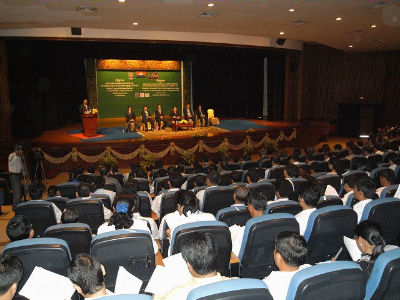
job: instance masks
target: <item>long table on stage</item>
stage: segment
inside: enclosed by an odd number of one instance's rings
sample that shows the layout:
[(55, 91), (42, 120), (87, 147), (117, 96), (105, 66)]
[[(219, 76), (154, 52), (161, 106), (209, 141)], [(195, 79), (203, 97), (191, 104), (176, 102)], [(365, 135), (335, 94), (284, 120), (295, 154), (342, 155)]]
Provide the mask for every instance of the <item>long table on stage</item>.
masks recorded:
[(82, 116), (81, 114), (83, 126), (83, 135), (87, 137), (97, 136), (98, 120), (98, 115), (96, 114), (83, 114)]

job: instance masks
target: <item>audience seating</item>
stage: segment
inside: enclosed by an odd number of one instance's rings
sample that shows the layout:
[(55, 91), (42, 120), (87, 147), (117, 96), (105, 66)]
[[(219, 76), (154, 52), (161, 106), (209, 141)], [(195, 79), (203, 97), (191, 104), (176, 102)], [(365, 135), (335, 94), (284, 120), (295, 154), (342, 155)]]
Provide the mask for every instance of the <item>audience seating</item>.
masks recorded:
[(223, 171), (221, 172), (220, 173), (220, 181), (219, 186), (229, 186), (232, 182), (232, 176), (231, 178), (232, 171)]
[(375, 200), (368, 203), (365, 207), (362, 215), (360, 221), (368, 220), (372, 220), (380, 224), (384, 236), (387, 244), (400, 245), (400, 199), (396, 198), (387, 198), (385, 199)]
[(79, 180), (81, 182), (85, 182), (90, 184), (94, 183), (96, 176), (95, 174), (87, 173), (82, 173), (84, 174), (80, 174), (77, 176), (77, 180)]
[(290, 215), (295, 215), (301, 211), (302, 211), (302, 208), (300, 207), (298, 202), (294, 201), (277, 201), (279, 202), (274, 202), (268, 205), (266, 209), (266, 214), (285, 213), (292, 214)]
[(90, 253), (90, 245), (92, 238), (92, 233), (90, 229), (89, 225), (81, 223), (70, 223), (68, 224), (64, 224), (54, 225), (47, 228), (45, 232), (45, 236), (55, 238), (61, 239), (67, 242), (72, 256), (73, 257), (80, 253)]
[(161, 198), (160, 207), (160, 216), (159, 220), (162, 220), (166, 214), (174, 212), (177, 208), (176, 201), (176, 191), (169, 191), (165, 193), (164, 192)]
[(375, 263), (369, 279), (366, 286), (366, 290), (365, 299), (368, 300), (394, 299), (398, 299), (400, 294), (400, 248), (396, 249), (382, 253), (377, 259)]
[(346, 201), (345, 206), (353, 208), (353, 207), (358, 201), (355, 197), (354, 193), (351, 193), (348, 197)]
[(137, 194), (138, 195), (140, 199), (140, 203), (139, 212), (141, 216), (146, 217), (151, 217), (152, 213), (151, 212), (151, 196), (147, 193), (142, 191), (138, 191)]
[(301, 188), (304, 184), (308, 182), (308, 180), (304, 178), (298, 177), (300, 178), (296, 178), (286, 179), (291, 182), (293, 186), (293, 191), (291, 195), (289, 197), (290, 200), (294, 201), (298, 201), (298, 194)]
[(205, 212), (212, 213), (214, 216), (220, 209), (228, 207), (234, 203), (233, 196), (234, 189), (230, 187), (223, 187), (217, 186), (210, 189), (207, 189), (204, 194), (203, 211)]
[(324, 172), (318, 172), (313, 174), (310, 176), (314, 179), (315, 179), (321, 176), (324, 176), (328, 173)]
[(100, 234), (93, 238), (91, 244), (91, 254), (95, 256), (104, 266), (107, 273), (105, 280), (107, 289), (114, 290), (116, 279), (118, 272), (119, 266), (123, 266), (126, 270), (143, 281), (144, 281), (142, 288), (146, 286), (155, 268), (155, 258), (151, 234), (148, 232), (141, 230), (115, 230), (117, 231), (108, 232)]
[(256, 161), (243, 161), (241, 165), (241, 169), (244, 170), (246, 170), (256, 168), (258, 167), (258, 162)]
[(66, 208), (75, 209), (78, 211), (79, 217), (79, 222), (87, 224), (90, 226), (92, 233), (96, 234), (99, 226), (104, 223), (104, 214), (103, 205), (100, 200), (90, 199), (74, 199), (67, 202)]
[(158, 195), (162, 189), (162, 186), (168, 184), (169, 178), (168, 176), (164, 176), (166, 177), (161, 177), (155, 178), (153, 183), (154, 187), (154, 195)]
[(261, 168), (267, 169), (272, 167), (272, 163), (271, 159), (267, 158), (263, 159), (258, 162), (258, 167)]
[(320, 264), (306, 268), (297, 272), (293, 277), (290, 283), (286, 299), (289, 300), (302, 300), (315, 299), (334, 300), (338, 299), (343, 300), (363, 300), (365, 293), (365, 286), (367, 279), (366, 275), (355, 262), (345, 261), (338, 261), (329, 263)]
[(131, 182), (136, 182), (137, 186), (137, 190), (140, 191), (150, 192), (149, 182), (148, 179), (144, 178), (135, 178), (131, 180), (133, 181)]
[(251, 218), (250, 214), (245, 205), (241, 205), (243, 206), (233, 206), (221, 209), (217, 212), (216, 217), (217, 220), (225, 223), (229, 227), (236, 224), (236, 225), (241, 226), (245, 226), (246, 222)]
[(380, 181), (380, 172), (382, 172), (384, 170), (390, 169), (387, 167), (379, 167), (372, 170), (371, 170), (370, 174), (370, 178), (374, 181), (376, 187), (380, 187), (381, 186)]
[(274, 240), (277, 234), (283, 231), (290, 231), (299, 232), (299, 226), (293, 215), (281, 213), (265, 215), (248, 220), (245, 226), (244, 234), (238, 258), (240, 259), (240, 277), (247, 277), (261, 279), (269, 275), (273, 271), (277, 270), (273, 257), (274, 245)]
[(173, 255), (180, 252), (181, 244), (185, 237), (189, 234), (195, 232), (205, 232), (210, 233), (213, 237), (216, 245), (218, 256), (217, 267), (217, 271), (226, 276), (230, 276), (230, 271), (229, 266), (232, 248), (231, 235), (228, 226), (224, 223), (217, 221), (201, 221), (199, 222), (189, 223), (177, 226), (174, 230), (171, 236), (171, 243), (169, 249), (169, 255)]
[(113, 295), (97, 298), (97, 300), (151, 300), (154, 298), (149, 295), (143, 294), (121, 294), (117, 295)]
[(195, 185), (194, 185), (196, 177), (200, 175), (201, 176), (205, 178), (207, 177), (207, 175), (203, 173), (197, 173), (199, 174), (194, 174), (189, 176), (187, 180), (187, 184), (186, 189), (189, 190), (193, 190), (191, 189), (195, 188)]
[(200, 299), (215, 300), (219, 299), (228, 300), (273, 300), (267, 286), (263, 281), (255, 279), (249, 279), (234, 279), (222, 281), (205, 285), (192, 290), (188, 295), (186, 299), (189, 300), (202, 300)]
[(65, 210), (67, 201), (70, 199), (66, 197), (48, 197), (50, 198), (46, 198), (45, 201), (51, 202), (55, 204), (60, 210), (62, 213)]
[(274, 185), (270, 183), (265, 181), (255, 183), (249, 184), (248, 183), (247, 188), (250, 190), (248, 191), (260, 192), (264, 194), (267, 198), (269, 200), (273, 200), (275, 196), (275, 190)]
[(61, 194), (61, 196), (66, 197), (70, 199), (72, 199), (76, 198), (76, 195), (78, 187), (80, 183), (78, 182), (66, 182), (64, 183), (58, 184), (57, 187)]
[(21, 240), (9, 243), (4, 249), (2, 253), (6, 254), (16, 256), (23, 262), (24, 270), (22, 278), (18, 285), (17, 293), (22, 288), (35, 267), (37, 266), (64, 276), (67, 276), (67, 267), (70, 263), (71, 257), (67, 243), (63, 240), (55, 238), (37, 238), (33, 239), (29, 239)]
[(57, 224), (54, 209), (51, 203), (47, 201), (41, 200), (37, 200), (33, 201), (30, 201), (18, 204), (15, 209), (15, 215), (23, 215), (29, 218), (35, 232), (35, 237), (42, 237), (47, 227)]
[(104, 189), (115, 192), (117, 192), (116, 185), (114, 183), (110, 182), (106, 182), (104, 186)]
[(316, 178), (315, 177), (316, 182), (327, 185), (331, 185), (339, 194), (341, 183), (341, 181), (338, 175), (330, 174), (325, 174), (327, 175), (320, 176)]
[(344, 247), (343, 240), (343, 235), (352, 238), (354, 235), (354, 230), (357, 224), (357, 214), (351, 208), (342, 206), (330, 206), (315, 210), (310, 216), (307, 225), (304, 236), (308, 244), (307, 263), (313, 264), (331, 259), (338, 251), (342, 247)]
[(388, 187), (386, 187), (382, 190), (380, 195), (380, 199), (382, 199), (390, 197), (394, 197), (395, 194), (398, 188), (399, 184), (395, 184)]
[(316, 207), (317, 209), (329, 206), (339, 205), (343, 205), (343, 203), (340, 197), (332, 196), (334, 197), (330, 197), (325, 200), (320, 200), (317, 205)]
[(111, 174), (110, 177), (117, 179), (120, 184), (123, 185), (123, 174), (119, 172), (118, 172)]
[(195, 194), (196, 194), (201, 190), (203, 190), (207, 188), (207, 186), (199, 186), (201, 187), (196, 187), (192, 189)]
[(269, 173), (267, 175), (266, 179), (284, 179), (284, 172), (285, 166), (277, 165), (278, 166), (273, 166), (273, 167), (269, 169)]
[(111, 201), (109, 196), (105, 194), (92, 194), (92, 196), (91, 198), (96, 200), (100, 200), (105, 207), (112, 211), (112, 206)]

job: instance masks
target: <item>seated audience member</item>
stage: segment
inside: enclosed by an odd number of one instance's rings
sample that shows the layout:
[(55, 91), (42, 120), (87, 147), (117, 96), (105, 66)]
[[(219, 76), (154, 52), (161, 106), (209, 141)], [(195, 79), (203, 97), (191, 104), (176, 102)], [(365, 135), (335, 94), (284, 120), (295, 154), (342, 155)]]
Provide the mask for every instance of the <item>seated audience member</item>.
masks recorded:
[(62, 196), (61, 193), (57, 187), (58, 186), (52, 185), (48, 187), (47, 196), (48, 197), (60, 197)]
[[(45, 187), (42, 183), (38, 182), (37, 183), (33, 183), (28, 187), (29, 193), (30, 196), (32, 200), (30, 201), (40, 200), (42, 199), (44, 191), (45, 191)], [(61, 222), (61, 217), (62, 213), (60, 210), (54, 203), (50, 202), (53, 208), (55, 215), (57, 224)]]
[(105, 270), (103, 265), (94, 257), (88, 254), (83, 253), (79, 254), (72, 260), (67, 269), (68, 276), (77, 292), (81, 295), (86, 299), (93, 299), (112, 294), (112, 293), (107, 291), (105, 285)]
[(271, 160), (272, 165), (271, 168), (267, 169), (265, 172), (265, 179), (269, 179), (269, 175), (272, 170), (280, 166), (280, 158), (278, 157), (273, 157)]
[(300, 235), (304, 235), (307, 225), (309, 217), (312, 212), (316, 210), (316, 206), (320, 198), (321, 189), (319, 185), (313, 182), (306, 182), (302, 187), (299, 193), (298, 200), (299, 204), (302, 209), (303, 210), (294, 216), (299, 224)]
[(12, 300), (16, 292), (18, 284), (22, 277), (23, 273), (23, 265), (21, 261), (18, 257), (14, 256), (10, 256), (3, 253), (0, 257), (0, 300)]
[(169, 173), (168, 188), (168, 189), (163, 190), (160, 194), (156, 196), (152, 202), (151, 208), (153, 212), (157, 214), (158, 217), (160, 217), (161, 209), (161, 201), (163, 193), (168, 192), (179, 191), (182, 184), (183, 178), (181, 174), (177, 172), (171, 172), (173, 173)]
[[(194, 188), (199, 187), (205, 187), (206, 185), (206, 177), (205, 177), (202, 175), (196, 175), (193, 183), (194, 187)], [(194, 191), (194, 190), (195, 189), (191, 190)]]
[(199, 205), (201, 211), (203, 209), (204, 199), (204, 195), (205, 191), (210, 189), (211, 188), (219, 185), (221, 176), (219, 172), (214, 170), (215, 171), (210, 171), (207, 176), (206, 181), (207, 188), (203, 190), (200, 190), (196, 195), (196, 197), (199, 201)]
[(343, 150), (341, 149), (343, 148), (341, 144), (335, 144), (334, 147), (334, 152), (337, 153)]
[(79, 221), (79, 215), (78, 211), (74, 209), (68, 208), (67, 210), (66, 208), (62, 214), (61, 219), (61, 223), (63, 224), (74, 223), (78, 223)]
[(343, 188), (346, 193), (341, 199), (342, 199), (343, 203), (343, 205), (346, 205), (347, 200), (350, 195), (354, 193), (354, 187), (358, 177), (350, 175), (346, 176), (345, 176), (343, 180)]
[(176, 193), (177, 206), (177, 210), (174, 212), (166, 215), (161, 222), (160, 227), (160, 238), (163, 238), (164, 230), (170, 238), (175, 228), (180, 225), (194, 222), (203, 221), (215, 221), (215, 216), (209, 213), (205, 213), (199, 210), (198, 200), (196, 199), (195, 194), (191, 191), (181, 190)]
[(247, 171), (247, 175), (246, 179), (248, 184), (256, 183), (261, 180), (264, 179), (259, 176), (259, 173), (257, 169), (253, 168)]
[[(82, 200), (91, 199), (92, 194), (91, 189), (89, 184), (85, 183), (80, 183), (77, 190), (76, 195), (77, 198), (81, 198)], [(107, 208), (103, 205), (104, 219), (107, 220), (111, 218), (112, 212)]]
[(247, 198), (249, 194), (249, 191), (247, 187), (242, 185), (240, 185), (234, 187), (233, 200), (234, 198), (234, 204), (231, 205), (231, 207), (245, 207), (247, 204)]
[(105, 189), (104, 190), (105, 182), (106, 182), (103, 176), (96, 176), (94, 182), (94, 183), (96, 190), (92, 193), (95, 195), (108, 195), (112, 204), (116, 195), (116, 192)]
[(297, 272), (310, 266), (311, 265), (305, 264), (304, 265), (307, 252), (307, 244), (304, 238), (295, 232), (283, 231), (276, 236), (275, 240), (274, 261), (279, 270), (280, 271), (272, 271), (269, 276), (265, 277), (263, 280), (267, 285), (274, 300), (285, 300), (288, 289), (292, 278)]
[(149, 217), (145, 217), (141, 216), (139, 211), (140, 203), (140, 199), (138, 195), (136, 194), (129, 194), (123, 196), (127, 197), (125, 198), (131, 202), (132, 202), (132, 216), (133, 220), (139, 219), (142, 220), (146, 221), (150, 227), (152, 236), (154, 239), (158, 239), (159, 236), (157, 224), (155, 222), (153, 218)]
[(294, 192), (292, 183), (289, 180), (285, 179), (281, 179), (276, 182), (275, 187), (275, 199), (273, 200), (268, 201), (268, 204), (275, 203), (273, 202), (289, 201), (289, 196), (291, 196)]
[(385, 169), (379, 172), (380, 180), (381, 187), (376, 190), (376, 193), (380, 196), (383, 189), (392, 185), (395, 184), (395, 174), (393, 170), (391, 169)]
[[(250, 191), (247, 200), (248, 200), (247, 207), (250, 214), (252, 218), (258, 217), (264, 215), (265, 210), (267, 205), (267, 201), (266, 197), (263, 193), (259, 192), (254, 192)], [(244, 231), (246, 226), (240, 226), (234, 225), (229, 228), (231, 233), (232, 245), (232, 252), (237, 256), (239, 254), (243, 238)]]
[(221, 276), (216, 270), (216, 266), (218, 257), (214, 240), (211, 234), (195, 232), (186, 237), (182, 243), (181, 249), (182, 257), (186, 261), (188, 269), (192, 276), (192, 279), (185, 284), (174, 288), (162, 297), (161, 295), (156, 295), (154, 299), (176, 300), (181, 299), (185, 299), (191, 290), (204, 285), (230, 279), (230, 278)]
[(17, 215), (10, 219), (8, 223), (6, 228), (6, 232), (8, 237), (11, 241), (16, 241), (25, 239), (29, 239), (34, 237), (34, 230), (31, 223), (27, 217), (23, 215)]
[(290, 163), (286, 165), (284, 169), (284, 177), (288, 180), (290, 180), (292, 178), (297, 178), (298, 176), (298, 167), (294, 164), (290, 164)]
[(353, 207), (353, 209), (357, 214), (358, 218), (358, 222), (360, 222), (364, 208), (370, 202), (371, 202), (375, 195), (375, 186), (374, 182), (370, 179), (366, 179), (362, 179), (356, 182), (354, 190), (354, 197), (360, 202), (356, 203)]
[(116, 188), (116, 192), (117, 194), (121, 192), (121, 187), (122, 189), (120, 182), (115, 178), (109, 176), (109, 170), (105, 168), (102, 168), (99, 170), (100, 176), (104, 177), (105, 181), (105, 183), (113, 183)]
[(400, 161), (399, 159), (399, 155), (398, 155), (394, 152), (392, 152), (387, 155), (387, 159), (389, 164), (389, 168), (395, 171), (396, 168)]

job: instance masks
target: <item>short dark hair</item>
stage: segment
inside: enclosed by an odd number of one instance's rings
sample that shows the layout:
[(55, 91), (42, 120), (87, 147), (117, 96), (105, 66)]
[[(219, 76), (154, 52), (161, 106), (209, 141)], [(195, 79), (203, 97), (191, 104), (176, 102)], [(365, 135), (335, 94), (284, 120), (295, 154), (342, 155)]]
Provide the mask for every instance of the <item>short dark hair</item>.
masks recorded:
[(259, 174), (260, 174), (258, 170), (256, 168), (252, 168), (247, 171), (247, 176), (249, 177), (250, 181), (254, 183), (259, 181), (260, 177), (261, 178)]
[(108, 175), (109, 170), (105, 168), (100, 168), (99, 170), (99, 174), (102, 176), (104, 176)]
[(236, 170), (232, 171), (231, 176), (231, 177), (234, 183), (235, 182), (241, 182), (243, 174), (241, 171)]
[(313, 182), (305, 182), (301, 187), (299, 191), (299, 197), (303, 198), (305, 202), (308, 206), (316, 207), (321, 195), (321, 188), (317, 183)]
[(199, 174), (195, 176), (195, 182), (198, 187), (206, 185), (205, 184), (205, 177), (206, 176), (202, 175)]
[(137, 168), (135, 174), (137, 179), (138, 178), (146, 178), (147, 180), (147, 173), (141, 168)]
[(376, 188), (374, 183), (372, 179), (368, 178), (369, 179), (362, 179), (356, 182), (355, 186), (359, 192), (360, 191), (363, 192), (364, 197), (369, 199), (373, 199), (375, 195), (376, 191)]
[(275, 239), (275, 251), (279, 253), (283, 259), (285, 263), (291, 266), (299, 267), (304, 264), (307, 253), (307, 243), (304, 237), (295, 232), (283, 231), (278, 234)]
[(89, 184), (83, 182), (79, 184), (77, 191), (79, 197), (89, 197), (91, 192), (91, 188)]
[(260, 192), (258, 192), (250, 191), (248, 197), (248, 205), (252, 205), (255, 210), (259, 211), (263, 211), (266, 209), (267, 205), (267, 199), (264, 193)]
[(48, 188), (47, 192), (47, 196), (49, 197), (53, 197), (56, 196), (58, 189), (58, 187), (54, 185), (50, 185)]
[(32, 200), (37, 200), (41, 199), (46, 188), (44, 184), (40, 182), (30, 184), (28, 190), (29, 190), (29, 194)]
[(99, 189), (104, 188), (105, 184), (105, 178), (102, 176), (96, 176), (94, 180), (94, 183), (97, 189)]
[(217, 253), (215, 243), (213, 237), (210, 233), (198, 232), (193, 232), (183, 239), (181, 249), (182, 256), (185, 261), (190, 264), (195, 272), (200, 275), (206, 275), (216, 271), (217, 259)]
[(199, 211), (199, 202), (194, 193), (195, 192), (184, 190), (179, 190), (176, 194), (176, 203), (183, 207), (183, 213), (186, 217), (188, 212), (195, 213)]
[(219, 185), (220, 181), (220, 177), (221, 177), (219, 172), (215, 170), (213, 170), (208, 173), (207, 177), (212, 184)]
[(63, 224), (72, 223), (78, 223), (79, 221), (79, 214), (77, 210), (76, 209), (69, 208), (65, 209), (61, 217), (61, 221)]
[(180, 188), (182, 184), (183, 178), (181, 173), (177, 172), (174, 172), (169, 175), (169, 181), (172, 187), (175, 188)]
[(249, 191), (247, 187), (243, 185), (240, 185), (236, 187), (235, 186), (234, 190), (237, 200), (243, 203), (246, 203), (247, 205), (247, 198), (249, 194)]
[(292, 178), (298, 177), (298, 167), (294, 164), (288, 163), (290, 164), (286, 164), (285, 169), (289, 177)]
[(11, 287), (14, 283), (18, 284), (22, 277), (23, 273), (23, 265), (21, 261), (18, 257), (14, 256), (10, 256), (6, 254), (1, 254), (0, 257), (0, 296), (4, 295)]
[(95, 173), (95, 169), (97, 169), (93, 166), (89, 166), (88, 169), (87, 167), (88, 173), (94, 174)]
[(91, 295), (96, 293), (101, 290), (105, 283), (103, 273), (100, 262), (94, 257), (88, 254), (82, 253), (79, 254), (72, 260), (67, 269), (68, 276), (72, 283), (75, 284), (81, 288), (83, 294), (87, 295)]
[(30, 232), (32, 225), (28, 217), (27, 217), (23, 215), (17, 215), (10, 219), (10, 220), (7, 225), (6, 230), (7, 235), (11, 241), (15, 241), (29, 238)]
[(390, 181), (390, 184), (394, 184), (395, 182), (395, 174), (393, 170), (389, 168), (385, 169), (384, 169), (379, 172), (379, 176), (382, 177), (386, 178), (389, 183)]
[(290, 181), (285, 179), (281, 179), (277, 181), (275, 186), (276, 190), (277, 191), (278, 191), (281, 197), (285, 197), (287, 198), (293, 194), (293, 187)]

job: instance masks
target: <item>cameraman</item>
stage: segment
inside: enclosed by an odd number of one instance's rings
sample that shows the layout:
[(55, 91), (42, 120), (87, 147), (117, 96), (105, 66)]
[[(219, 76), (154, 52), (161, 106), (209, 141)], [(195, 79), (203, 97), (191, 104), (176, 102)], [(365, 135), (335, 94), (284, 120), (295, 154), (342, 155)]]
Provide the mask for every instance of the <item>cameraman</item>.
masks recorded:
[(15, 151), (9, 155), (8, 160), (8, 167), (10, 174), (11, 187), (13, 191), (13, 210), (14, 210), (16, 206), (20, 203), (22, 195), (21, 186), (21, 178), (20, 178), (22, 170), (22, 162), (21, 158), (23, 154), (23, 149), (21, 145), (16, 145), (15, 147)]

